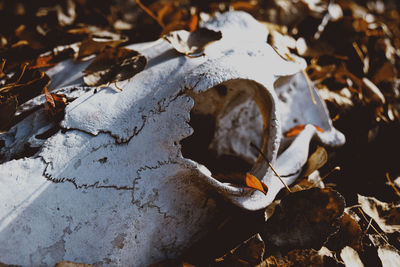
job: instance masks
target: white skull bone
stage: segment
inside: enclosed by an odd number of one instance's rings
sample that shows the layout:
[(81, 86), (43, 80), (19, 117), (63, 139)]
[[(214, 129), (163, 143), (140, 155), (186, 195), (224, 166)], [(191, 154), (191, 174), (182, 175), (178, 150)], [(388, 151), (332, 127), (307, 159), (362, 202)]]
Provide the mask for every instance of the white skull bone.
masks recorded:
[[(249, 210), (261, 209), (269, 205), (283, 186), (259, 156), (251, 171), (269, 187), (267, 195), (245, 187), (220, 182), (213, 178), (207, 167), (182, 156), (180, 141), (194, 133), (189, 124), (191, 110), (213, 114), (218, 118), (216, 136), (221, 133), (232, 116), (237, 116), (237, 106), (256, 102), (260, 111), (254, 111), (264, 126), (253, 125), (257, 143), (261, 137), (262, 149), (270, 161), (289, 184), (294, 181), (307, 158), (309, 142), (313, 137), (327, 145), (341, 145), (344, 141), (343, 135), (333, 128), (324, 104), (315, 91), (317, 104), (312, 103), (305, 78), (301, 72), (305, 65), (300, 58), (298, 63), (285, 61), (266, 43), (268, 31), (249, 15), (242, 12), (230, 12), (217, 16), (204, 26), (222, 32), (222, 39), (206, 47), (204, 57), (190, 58), (177, 54), (166, 41), (160, 40), (153, 43), (133, 46), (149, 59), (145, 70), (126, 82), (121, 82), (122, 92), (106, 87), (94, 94), (92, 90), (83, 94), (68, 106), (62, 125), (65, 130), (57, 133), (44, 142), (40, 151), (32, 157), (8, 161), (0, 165), (0, 262), (22, 265), (50, 265), (65, 260), (101, 265), (144, 266), (161, 259), (175, 256), (207, 230), (207, 226), (217, 211), (215, 200), (209, 199), (211, 190), (217, 191), (237, 205)], [(45, 115), (41, 110), (35, 118), (33, 114), (2, 137), (6, 141), (2, 152), (14, 143), (11, 139), (32, 140), (40, 129), (48, 126), (38, 117)], [(213, 147), (252, 159), (249, 146), (236, 148), (238, 134), (215, 139)], [(281, 140), (286, 142), (281, 133), (295, 124), (315, 124), (326, 130), (320, 134), (313, 126), (308, 125), (285, 151), (278, 155)], [(65, 62), (49, 72), (53, 77), (53, 81), (60, 81), (63, 76), (76, 77), (74, 70), (62, 71), (60, 66), (70, 67), (77, 63)], [(227, 88), (227, 96), (218, 96), (214, 88), (222, 84)], [(208, 103), (207, 109), (195, 103)], [(204, 96), (212, 97), (203, 101)], [(242, 93), (251, 97), (241, 97)], [(214, 107), (210, 100), (215, 99)], [(247, 137), (245, 132), (240, 138)]]

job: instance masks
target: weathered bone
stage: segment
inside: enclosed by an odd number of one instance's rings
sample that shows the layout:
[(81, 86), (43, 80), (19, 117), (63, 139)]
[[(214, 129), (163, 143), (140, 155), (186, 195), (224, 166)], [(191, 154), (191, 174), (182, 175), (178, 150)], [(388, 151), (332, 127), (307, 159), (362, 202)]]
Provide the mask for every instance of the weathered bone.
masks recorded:
[[(206, 47), (204, 57), (190, 58), (177, 54), (165, 40), (131, 46), (147, 57), (148, 63), (146, 69), (129, 80), (118, 84), (122, 92), (111, 87), (88, 91), (68, 105), (62, 125), (63, 129), (45, 141), (36, 143), (41, 149), (31, 157), (15, 160), (22, 148), (52, 124), (45, 120), (43, 111), (36, 112), (1, 137), (5, 146), (1, 150), (5, 162), (0, 167), (0, 262), (22, 265), (50, 265), (65, 260), (102, 265), (143, 266), (161, 259), (178, 255), (189, 244), (204, 234), (218, 210), (212, 192), (216, 191), (237, 205), (249, 210), (261, 209), (270, 204), (283, 186), (264, 161), (250, 150), (249, 142), (262, 144), (262, 149), (271, 163), (290, 185), (297, 177), (307, 158), (309, 142), (314, 138), (326, 145), (341, 145), (344, 141), (343, 135), (333, 128), (324, 104), (313, 88), (317, 104), (312, 103), (307, 82), (301, 71), (306, 66), (302, 58), (292, 62), (283, 60), (266, 42), (268, 31), (248, 14), (241, 12), (230, 12), (218, 16), (205, 24), (208, 28), (222, 31), (222, 39)], [(253, 164), (251, 172), (270, 187), (267, 195), (249, 188), (217, 181), (206, 167), (181, 155), (180, 141), (194, 133), (189, 123), (191, 111), (210, 115), (217, 119), (217, 129), (211, 146), (219, 152), (239, 156)], [(82, 79), (80, 72), (88, 63), (77, 64), (66, 61), (49, 71), (53, 79), (53, 87), (72, 85)], [(313, 124), (325, 129), (325, 133), (318, 133), (313, 125), (309, 125), (293, 140), (284, 138), (281, 133), (298, 124)], [(246, 115), (255, 119), (246, 127), (232, 128), (230, 124), (233, 117), (245, 119)], [(223, 85), (227, 90), (226, 96), (218, 95), (216, 87)], [(240, 114), (240, 107), (258, 105), (247, 113)], [(281, 139), (287, 149), (282, 152)], [(77, 69), (68, 69), (75, 64)], [(231, 127), (231, 131), (226, 132), (226, 127)], [(60, 77), (74, 77), (68, 80)]]

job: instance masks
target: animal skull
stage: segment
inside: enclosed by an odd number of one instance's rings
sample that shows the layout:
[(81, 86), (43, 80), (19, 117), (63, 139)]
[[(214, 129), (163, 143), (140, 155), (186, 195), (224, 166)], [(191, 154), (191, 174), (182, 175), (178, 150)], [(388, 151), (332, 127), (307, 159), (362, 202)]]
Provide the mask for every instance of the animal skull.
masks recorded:
[[(76, 78), (81, 81), (81, 71), (88, 63), (63, 62), (48, 72), (56, 89), (76, 95), (77, 99), (68, 105), (62, 125), (63, 129), (46, 140), (37, 137), (55, 124), (47, 120), (43, 109), (32, 114), (1, 137), (5, 145), (0, 151), (4, 159), (0, 169), (0, 262), (21, 265), (50, 265), (65, 260), (90, 263), (97, 265), (144, 266), (164, 258), (175, 256), (192, 242), (204, 234), (218, 210), (212, 192), (217, 192), (243, 209), (258, 210), (269, 205), (283, 186), (262, 158), (249, 148), (250, 141), (258, 144), (277, 171), (289, 185), (296, 179), (307, 159), (309, 143), (313, 138), (325, 145), (337, 146), (344, 143), (344, 136), (332, 127), (325, 105), (313, 88), (316, 104), (312, 103), (306, 79), (301, 71), (305, 66), (304, 60), (298, 59), (294, 62), (284, 60), (266, 43), (268, 31), (251, 16), (242, 12), (227, 12), (212, 19), (203, 26), (222, 32), (222, 39), (207, 46), (203, 57), (191, 58), (177, 54), (168, 42), (163, 39), (150, 43), (129, 46), (140, 52), (149, 60), (146, 69), (127, 81), (121, 82), (122, 93), (111, 87), (99, 89), (81, 87), (77, 92)], [(193, 116), (202, 116), (214, 119), (215, 132), (209, 146), (219, 154), (236, 156), (253, 165), (250, 171), (270, 188), (267, 194), (245, 187), (215, 180), (207, 166), (182, 156), (180, 142), (194, 133), (189, 123), (191, 111)], [(307, 124), (306, 128), (294, 139), (286, 138), (281, 134), (297, 124)], [(39, 147), (39, 151), (30, 157), (15, 159), (26, 144)], [(27, 104), (27, 106), (44, 101), (42, 96)], [(312, 124), (321, 127), (325, 133), (318, 132)]]

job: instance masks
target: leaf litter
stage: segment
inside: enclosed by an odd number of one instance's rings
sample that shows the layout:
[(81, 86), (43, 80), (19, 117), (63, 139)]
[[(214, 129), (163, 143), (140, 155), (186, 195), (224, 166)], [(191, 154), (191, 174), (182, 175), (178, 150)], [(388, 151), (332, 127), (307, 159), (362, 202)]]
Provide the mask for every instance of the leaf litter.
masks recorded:
[(125, 48), (106, 47), (91, 63), (84, 71), (84, 81), (87, 86), (98, 86), (128, 79), (132, 77), (144, 69), (147, 63), (147, 59), (137, 51)]

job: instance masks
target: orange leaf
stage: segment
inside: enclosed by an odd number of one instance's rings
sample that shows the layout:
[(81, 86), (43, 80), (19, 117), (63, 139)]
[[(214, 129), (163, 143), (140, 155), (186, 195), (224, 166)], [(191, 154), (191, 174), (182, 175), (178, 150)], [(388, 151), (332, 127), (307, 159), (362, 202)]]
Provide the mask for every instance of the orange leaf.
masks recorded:
[(48, 105), (50, 111), (52, 107), (54, 109), (56, 108), (55, 103), (53, 98), (51, 94), (48, 90), (47, 87), (44, 87), (44, 91), (47, 105)]
[(197, 15), (195, 14), (193, 15), (192, 15), (188, 24), (189, 30), (191, 32), (195, 31), (197, 27), (199, 19)]
[(257, 178), (253, 175), (249, 173), (246, 173), (245, 182), (247, 187), (255, 189), (260, 191), (264, 193), (265, 194), (267, 194), (268, 188), (268, 187)]
[[(286, 137), (292, 137), (296, 136), (305, 128), (305, 124), (300, 124), (302, 125), (297, 125), (288, 130), (285, 134)], [(317, 125), (313, 125), (316, 129), (318, 131), (322, 133), (325, 131)]]
[(50, 113), (53, 117), (55, 117), (63, 112), (67, 104), (67, 99), (65, 95), (63, 94), (51, 94), (45, 86), (44, 90), (46, 101), (47, 106)]
[(42, 56), (37, 58), (36, 61), (33, 66), (30, 66), (31, 69), (36, 69), (40, 68), (51, 67), (55, 65), (56, 64), (52, 62), (53, 58), (53, 56), (52, 55), (48, 55), (46, 56)]

